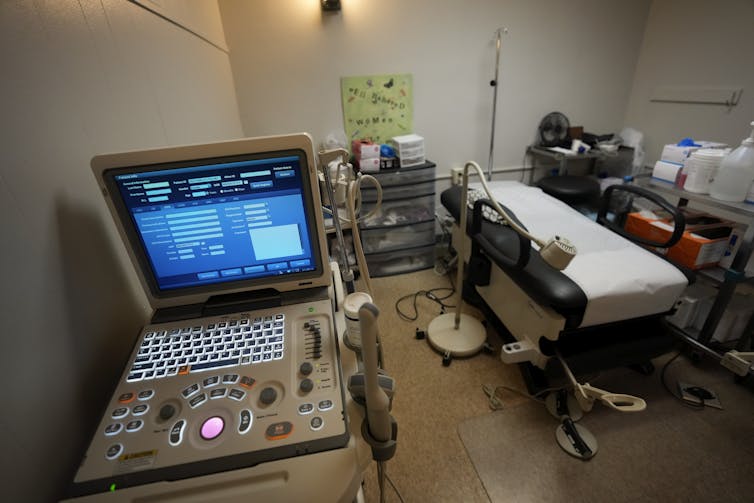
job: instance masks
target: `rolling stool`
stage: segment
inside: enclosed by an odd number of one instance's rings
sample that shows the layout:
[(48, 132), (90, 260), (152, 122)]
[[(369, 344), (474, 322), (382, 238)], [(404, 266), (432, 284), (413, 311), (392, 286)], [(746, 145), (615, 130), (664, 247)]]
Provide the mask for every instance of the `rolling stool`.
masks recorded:
[(573, 207), (583, 206), (596, 207), (599, 200), (601, 191), (599, 182), (595, 179), (587, 176), (563, 175), (561, 176), (551, 176), (541, 179), (537, 184), (545, 193)]

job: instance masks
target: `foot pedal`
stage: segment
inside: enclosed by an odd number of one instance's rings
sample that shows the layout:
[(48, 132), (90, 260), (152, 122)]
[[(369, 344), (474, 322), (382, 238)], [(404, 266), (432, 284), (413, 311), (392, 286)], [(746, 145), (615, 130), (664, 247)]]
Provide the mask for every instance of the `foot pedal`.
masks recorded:
[(502, 346), (500, 358), (506, 364), (518, 363), (528, 361), (534, 361), (539, 353), (532, 343), (527, 341), (517, 341)]
[(556, 440), (560, 447), (570, 455), (583, 460), (589, 460), (597, 453), (598, 445), (595, 437), (584, 427), (573, 422), (570, 418), (566, 417), (556, 429)]

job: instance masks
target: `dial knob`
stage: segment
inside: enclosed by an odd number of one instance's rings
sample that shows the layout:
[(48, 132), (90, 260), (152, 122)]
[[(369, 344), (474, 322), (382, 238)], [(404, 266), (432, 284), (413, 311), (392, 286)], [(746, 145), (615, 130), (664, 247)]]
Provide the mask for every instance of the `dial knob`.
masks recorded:
[(266, 387), (261, 391), (260, 396), (260, 402), (265, 405), (270, 405), (275, 401), (277, 397), (277, 393), (275, 389), (270, 387)]
[(300, 386), (300, 390), (305, 393), (309, 392), (313, 389), (314, 385), (312, 380), (307, 378), (306, 378), (301, 381)]
[(174, 406), (170, 404), (166, 404), (161, 407), (161, 408), (159, 412), (159, 417), (163, 420), (167, 420), (171, 418), (175, 413), (176, 411)]

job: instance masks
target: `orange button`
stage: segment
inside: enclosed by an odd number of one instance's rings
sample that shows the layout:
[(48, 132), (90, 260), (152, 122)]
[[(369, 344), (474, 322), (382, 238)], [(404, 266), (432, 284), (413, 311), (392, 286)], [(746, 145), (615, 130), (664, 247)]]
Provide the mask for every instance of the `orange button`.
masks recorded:
[(125, 404), (132, 402), (135, 398), (135, 394), (131, 392), (127, 392), (120, 395), (118, 399), (119, 402)]
[(287, 437), (292, 433), (293, 427), (292, 423), (286, 421), (272, 424), (266, 429), (265, 435), (268, 440), (279, 440), (283, 439)]
[(248, 376), (242, 376), (240, 380), (241, 387), (242, 386), (248, 388), (252, 388), (256, 381), (256, 380)]

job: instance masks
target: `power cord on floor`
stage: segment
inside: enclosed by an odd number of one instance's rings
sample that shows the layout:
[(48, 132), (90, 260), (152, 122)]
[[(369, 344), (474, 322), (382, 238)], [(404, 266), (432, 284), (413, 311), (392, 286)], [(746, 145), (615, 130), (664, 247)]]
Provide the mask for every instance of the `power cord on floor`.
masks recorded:
[[(400, 492), (390, 477), (387, 473), (386, 468), (382, 463), (377, 463), (378, 481), (383, 480), (383, 478), (388, 481), (389, 484), (392, 488), (399, 499), (401, 503), (405, 503), (405, 502)], [(385, 496), (384, 489), (384, 484), (379, 484), (380, 498), (380, 502), (384, 501)]]
[[(528, 398), (539, 403), (544, 403), (544, 396), (551, 392), (562, 390), (563, 386), (550, 387), (541, 389), (534, 395), (516, 388), (505, 385), (494, 386), (483, 383), (482, 388), (484, 392), (488, 397), (489, 405), (492, 410), (500, 410), (503, 408), (503, 404), (498, 395), (498, 391), (502, 389), (519, 395), (523, 397)], [(593, 374), (590, 374), (586, 380), (593, 382), (600, 377), (600, 373)]]
[[(414, 293), (406, 295), (398, 299), (395, 304), (395, 309), (399, 317), (405, 321), (414, 321), (418, 319), (418, 298), (423, 297), (439, 304), (443, 310), (456, 308), (455, 306), (442, 302), (445, 300), (453, 296), (455, 290), (452, 288), (443, 287), (427, 290), (420, 290)], [(401, 309), (400, 304), (409, 299), (412, 299), (412, 306), (413, 314), (408, 314)], [(441, 291), (451, 292), (444, 295), (439, 295), (436, 293)]]
[(506, 390), (540, 403), (544, 401), (541, 395), (561, 389), (562, 388), (547, 388), (540, 391), (533, 395), (530, 394), (519, 389), (504, 385), (499, 385), (495, 387), (491, 385), (483, 384), (482, 388), (488, 398), (489, 405), (492, 410), (500, 410), (504, 408), (502, 401), (498, 395), (498, 390)]

